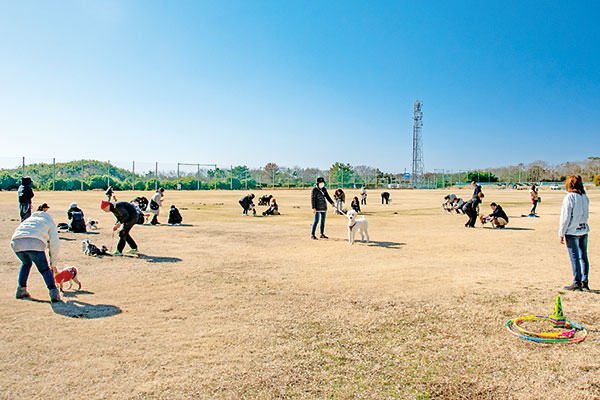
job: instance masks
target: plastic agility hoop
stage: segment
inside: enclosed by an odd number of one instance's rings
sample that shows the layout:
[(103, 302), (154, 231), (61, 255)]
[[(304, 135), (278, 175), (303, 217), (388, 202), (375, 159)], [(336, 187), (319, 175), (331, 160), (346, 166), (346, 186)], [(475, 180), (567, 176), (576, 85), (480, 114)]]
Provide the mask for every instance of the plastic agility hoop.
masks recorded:
[[(581, 325), (569, 321), (565, 321), (568, 327), (574, 329), (564, 332), (539, 332), (527, 331), (519, 326), (520, 323), (527, 320), (544, 320), (551, 321), (551, 318), (544, 316), (526, 316), (509, 320), (506, 324), (507, 329), (511, 334), (520, 338), (536, 342), (559, 343), (578, 343), (583, 341), (587, 336), (587, 330)], [(582, 331), (584, 335), (577, 337), (573, 337), (577, 331)]]

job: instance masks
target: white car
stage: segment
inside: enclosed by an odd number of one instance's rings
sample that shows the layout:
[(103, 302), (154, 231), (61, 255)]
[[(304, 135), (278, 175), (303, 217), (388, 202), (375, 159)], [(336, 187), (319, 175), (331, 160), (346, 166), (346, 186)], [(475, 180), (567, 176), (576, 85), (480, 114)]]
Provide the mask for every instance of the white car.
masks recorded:
[(549, 186), (550, 190), (560, 190), (560, 186), (558, 184), (554, 184)]

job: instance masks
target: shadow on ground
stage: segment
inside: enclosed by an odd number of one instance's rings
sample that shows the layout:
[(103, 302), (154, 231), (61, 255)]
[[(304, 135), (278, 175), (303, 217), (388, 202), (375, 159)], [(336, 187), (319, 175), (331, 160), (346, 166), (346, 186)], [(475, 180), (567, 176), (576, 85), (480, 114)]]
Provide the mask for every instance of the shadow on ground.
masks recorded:
[(182, 259), (180, 258), (174, 257), (170, 257), (152, 256), (143, 254), (139, 254), (136, 256), (140, 259), (141, 259), (145, 260), (150, 263), (173, 263), (182, 261)]
[(368, 244), (369, 247), (381, 247), (391, 249), (399, 249), (403, 246), (407, 244), (405, 243), (399, 242), (379, 241), (370, 241)]
[(112, 305), (99, 304), (95, 305), (75, 300), (69, 300), (69, 301), (51, 304), (54, 313), (72, 318), (79, 318), (92, 319), (108, 317), (119, 314), (123, 311), (119, 307)]
[(90, 291), (84, 290), (76, 290), (74, 291), (66, 291), (61, 293), (61, 296), (64, 298), (73, 298), (78, 296), (79, 295), (92, 295), (96, 293)]

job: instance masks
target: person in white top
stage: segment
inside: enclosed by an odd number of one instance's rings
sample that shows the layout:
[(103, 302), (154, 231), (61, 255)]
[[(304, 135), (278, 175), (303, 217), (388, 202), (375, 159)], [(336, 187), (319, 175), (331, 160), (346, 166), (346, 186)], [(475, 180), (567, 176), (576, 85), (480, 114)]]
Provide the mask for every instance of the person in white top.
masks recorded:
[(164, 196), (164, 188), (159, 188), (156, 192), (151, 198), (148, 206), (146, 210), (148, 212), (154, 214), (150, 224), (155, 225), (160, 224), (157, 219), (160, 211), (160, 207), (162, 206), (162, 199)]
[[(18, 226), (11, 239), (11, 248), (22, 263), (19, 274), (16, 296), (17, 299), (25, 299), (31, 297), (27, 290), (27, 282), (31, 267), (34, 263), (42, 276), (49, 291), (51, 302), (60, 302), (60, 295), (55, 283), (54, 275), (50, 267), (56, 265), (60, 244), (56, 225), (50, 215), (46, 212), (50, 207), (45, 203), (39, 207), (37, 212), (35, 212)], [(47, 248), (50, 261), (49, 266), (45, 251)]]
[(359, 193), (360, 193), (361, 199), (361, 205), (366, 205), (367, 203), (367, 193), (365, 185), (362, 185), (362, 186)]
[(587, 252), (587, 243), (589, 228), (588, 224), (589, 210), (589, 200), (586, 194), (581, 176), (569, 176), (566, 181), (566, 187), (567, 193), (563, 200), (558, 234), (560, 239), (561, 244), (566, 243), (572, 265), (573, 277), (573, 283), (564, 288), (568, 290), (582, 290), (589, 291), (588, 275), (589, 273), (589, 262)]

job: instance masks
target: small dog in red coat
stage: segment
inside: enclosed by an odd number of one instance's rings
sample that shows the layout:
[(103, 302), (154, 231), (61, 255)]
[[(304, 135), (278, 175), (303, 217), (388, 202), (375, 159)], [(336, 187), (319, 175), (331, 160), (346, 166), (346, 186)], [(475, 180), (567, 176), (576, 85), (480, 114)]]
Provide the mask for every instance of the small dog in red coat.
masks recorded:
[(82, 289), (81, 288), (81, 282), (77, 278), (78, 271), (76, 267), (72, 266), (64, 269), (59, 272), (56, 267), (52, 267), (56, 284), (59, 286), (61, 292), (63, 292), (63, 284), (68, 282), (69, 284), (68, 289), (71, 289), (73, 281), (78, 285), (78, 290)]

